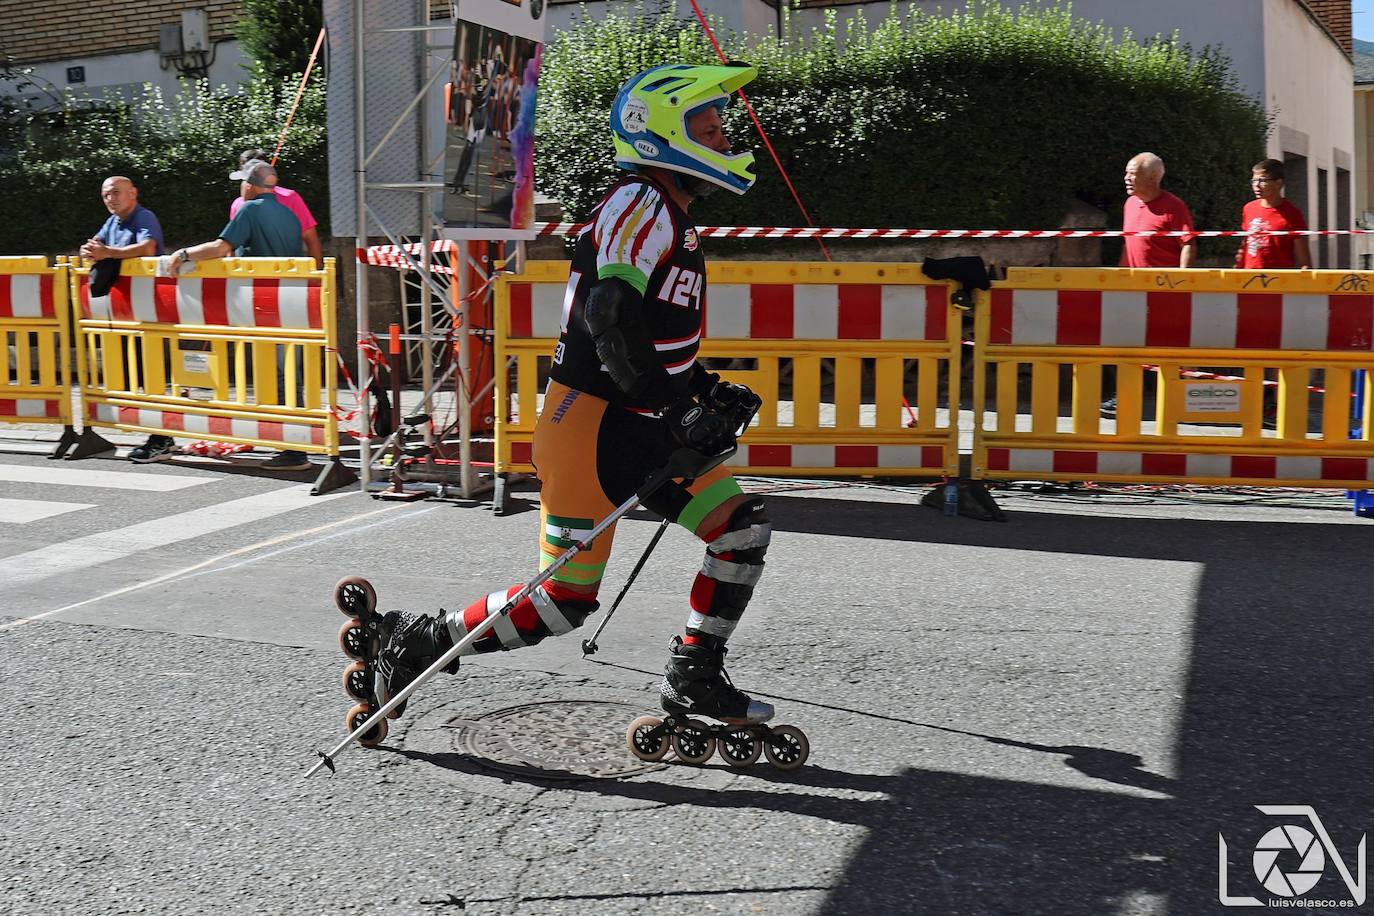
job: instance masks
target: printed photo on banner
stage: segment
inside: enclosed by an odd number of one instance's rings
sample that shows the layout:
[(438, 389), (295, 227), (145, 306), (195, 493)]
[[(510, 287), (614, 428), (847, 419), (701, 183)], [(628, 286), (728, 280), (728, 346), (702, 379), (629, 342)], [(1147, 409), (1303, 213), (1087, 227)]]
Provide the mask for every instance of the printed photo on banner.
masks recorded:
[(452, 5), (455, 26), (453, 62), (445, 94), (446, 145), (443, 217), (446, 237), (457, 239), (525, 239), (534, 238), (534, 127), (544, 30), (544, 0), (462, 0)]

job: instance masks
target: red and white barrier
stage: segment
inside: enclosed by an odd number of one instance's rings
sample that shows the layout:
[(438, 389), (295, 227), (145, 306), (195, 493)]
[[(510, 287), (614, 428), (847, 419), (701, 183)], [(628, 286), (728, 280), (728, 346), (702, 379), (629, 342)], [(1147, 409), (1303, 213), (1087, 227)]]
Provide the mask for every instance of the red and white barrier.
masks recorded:
[(1168, 291), (1039, 290), (994, 288), (991, 294), (990, 345), (1036, 346), (1041, 345), (1075, 346), (1374, 351), (1374, 296), (1259, 293), (1198, 293)]
[(148, 276), (119, 277), (107, 296), (93, 297), (89, 295), (89, 278), (84, 275), (81, 279), (81, 311), (85, 318), (172, 324), (269, 328), (322, 329), (319, 281), (271, 278), (233, 279), (204, 277), (155, 278)]
[(1083, 479), (1098, 479), (1108, 476), (1142, 479), (1178, 478), (1254, 480), (1374, 481), (1374, 459), (1355, 457), (1285, 456), (1269, 455), (1172, 453), (1054, 449), (1025, 449), (989, 447), (987, 451), (987, 470), (1001, 476), (1008, 473), (1024, 475), (1028, 479), (1038, 479), (1048, 473), (1083, 475)]
[(93, 422), (141, 427), (171, 435), (182, 433), (204, 436), (222, 436), (279, 443), (322, 446), (326, 445), (324, 427), (296, 423), (247, 419), (230, 415), (219, 415), (123, 406), (104, 403), (87, 403), (87, 418)]
[(9, 274), (0, 276), (0, 318), (56, 318), (54, 302), (54, 277), (50, 274)]
[(730, 467), (764, 468), (841, 469), (870, 468), (929, 468), (939, 474), (945, 463), (945, 447), (940, 445), (792, 444), (752, 444), (741, 442), (737, 453), (725, 462)]
[[(899, 340), (944, 341), (947, 336), (947, 289), (944, 285), (816, 284), (741, 284), (719, 283), (710, 285), (705, 308), (705, 336), (711, 339)], [(558, 338), (568, 288), (564, 283), (513, 283), (510, 287), (511, 338)]]

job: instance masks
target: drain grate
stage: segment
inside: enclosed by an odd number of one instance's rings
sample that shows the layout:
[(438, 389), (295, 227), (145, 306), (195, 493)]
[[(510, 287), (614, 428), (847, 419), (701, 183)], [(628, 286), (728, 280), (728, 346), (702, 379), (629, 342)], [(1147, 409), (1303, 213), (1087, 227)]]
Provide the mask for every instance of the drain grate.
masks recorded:
[(631, 756), (625, 744), (625, 732), (630, 722), (645, 712), (642, 705), (611, 701), (581, 700), (561, 700), (529, 703), (492, 711), (473, 718), (449, 719), (447, 727), (456, 730), (453, 746), (485, 767), (504, 773), (561, 780), (614, 779), (665, 769), (665, 764), (644, 762)]

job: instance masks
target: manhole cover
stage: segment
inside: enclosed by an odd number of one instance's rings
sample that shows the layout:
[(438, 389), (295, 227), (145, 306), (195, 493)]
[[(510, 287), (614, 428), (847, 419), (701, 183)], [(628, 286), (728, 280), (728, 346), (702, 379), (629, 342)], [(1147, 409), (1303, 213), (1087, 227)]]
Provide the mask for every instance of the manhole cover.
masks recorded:
[(564, 700), (530, 703), (492, 711), (473, 718), (452, 718), (445, 727), (455, 729), (454, 746), (486, 767), (508, 773), (552, 779), (614, 779), (664, 769), (664, 764), (639, 761), (628, 752), (624, 736), (630, 721), (645, 713), (642, 706), (612, 701)]

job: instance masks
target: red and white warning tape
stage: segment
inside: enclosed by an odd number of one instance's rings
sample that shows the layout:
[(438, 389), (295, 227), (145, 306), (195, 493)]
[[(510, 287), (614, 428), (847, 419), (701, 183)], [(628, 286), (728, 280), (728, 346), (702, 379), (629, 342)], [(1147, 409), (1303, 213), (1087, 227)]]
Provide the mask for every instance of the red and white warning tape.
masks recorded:
[[(369, 264), (406, 270), (411, 268), (410, 261), (403, 255), (400, 247), (393, 245), (378, 245), (357, 249), (356, 254), (358, 261)], [(458, 249), (454, 240), (440, 239), (431, 242), (431, 250), (434, 254), (455, 255)], [(423, 248), (418, 242), (405, 245), (404, 250), (418, 263)], [(453, 276), (454, 270), (451, 266), (431, 262), (431, 271)]]
[[(1313, 236), (1317, 235), (1374, 234), (1371, 229), (1341, 230), (1286, 230), (1255, 233), (1245, 230), (1153, 231), (1134, 231), (1095, 229), (1024, 230), (1000, 229), (854, 229), (817, 227), (801, 228), (713, 226), (697, 228), (698, 234), (704, 237), (731, 238), (859, 238), (863, 239), (928, 238), (1109, 238), (1132, 237), (1239, 237), (1253, 234)], [(574, 223), (537, 223), (535, 227), (539, 235), (575, 235), (586, 224)]]
[[(698, 234), (703, 237), (753, 239), (934, 239), (960, 238), (979, 239), (1008, 239), (1166, 237), (1212, 238), (1257, 235), (1282, 236), (1329, 236), (1374, 234), (1374, 229), (1326, 230), (1282, 230), (1253, 232), (1248, 230), (1136, 231), (1097, 229), (1018, 230), (1008, 229), (858, 229), (815, 227), (791, 228), (781, 227), (698, 226)], [(408, 270), (411, 265), (397, 245), (378, 245), (356, 249), (359, 262)], [(581, 223), (536, 223), (534, 228), (539, 236), (574, 236), (586, 225)], [(431, 242), (431, 251), (436, 254), (455, 255), (459, 247), (453, 240), (442, 239)], [(418, 261), (422, 248), (419, 242), (405, 245), (403, 249)], [(452, 275), (454, 268), (443, 264), (432, 264), (433, 272)]]

